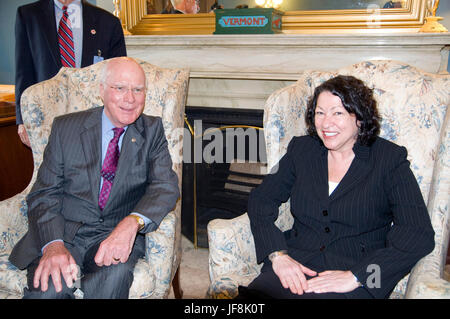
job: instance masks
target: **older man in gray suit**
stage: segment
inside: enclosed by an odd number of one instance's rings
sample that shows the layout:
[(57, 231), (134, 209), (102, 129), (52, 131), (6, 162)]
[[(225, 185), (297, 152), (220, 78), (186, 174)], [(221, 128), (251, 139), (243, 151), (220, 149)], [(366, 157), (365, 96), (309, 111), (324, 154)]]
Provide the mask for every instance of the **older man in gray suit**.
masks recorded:
[(81, 287), (85, 298), (127, 298), (133, 279), (133, 269), (138, 259), (144, 255), (144, 234), (156, 229), (162, 220), (174, 207), (179, 195), (177, 176), (173, 170), (161, 119), (142, 114), (145, 102), (145, 71), (131, 58), (113, 58), (105, 66), (100, 92), (105, 106), (55, 118), (36, 182), (27, 198), (28, 208), (29, 230), (14, 248), (10, 256), (10, 261), (19, 268), (28, 270), (28, 287), (24, 293), (24, 298), (74, 298), (74, 281), (81, 277)]

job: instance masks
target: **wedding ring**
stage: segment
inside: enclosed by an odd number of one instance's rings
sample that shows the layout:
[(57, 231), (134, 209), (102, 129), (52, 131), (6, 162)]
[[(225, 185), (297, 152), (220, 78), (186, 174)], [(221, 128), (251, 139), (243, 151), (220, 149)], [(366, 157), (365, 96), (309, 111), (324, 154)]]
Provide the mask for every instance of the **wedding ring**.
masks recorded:
[(118, 261), (120, 261), (120, 258), (117, 258), (113, 257), (113, 260), (117, 262)]

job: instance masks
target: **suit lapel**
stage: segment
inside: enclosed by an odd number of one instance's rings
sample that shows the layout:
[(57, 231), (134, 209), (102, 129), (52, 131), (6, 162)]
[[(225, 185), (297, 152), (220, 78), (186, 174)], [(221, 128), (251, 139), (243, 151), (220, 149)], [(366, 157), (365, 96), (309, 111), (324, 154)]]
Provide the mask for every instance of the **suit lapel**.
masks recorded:
[(82, 11), (83, 17), (83, 39), (82, 56), (81, 67), (85, 67), (91, 65), (93, 62), (93, 58), (92, 52), (96, 52), (91, 48), (95, 48), (98, 43), (98, 38), (96, 24), (96, 15), (92, 11), (92, 7), (84, 1), (82, 1), (82, 5), (83, 9)]
[(314, 191), (316, 195), (320, 201), (328, 200), (328, 171), (327, 156), (327, 152), (325, 148), (318, 148), (318, 154), (312, 156), (311, 165), (311, 169), (310, 171), (312, 175), (312, 186)]
[(55, 64), (57, 65), (57, 70), (59, 70), (62, 66), (60, 57), (58, 37), (56, 25), (54, 3), (50, 0), (42, 2), (42, 17), (41, 21), (42, 31), (46, 39), (47, 45)]
[(136, 122), (128, 126), (127, 130), (123, 138), (122, 143), (119, 160), (114, 181), (112, 186), (110, 195), (104, 210), (108, 209), (108, 208), (114, 200), (120, 192), (127, 179), (128, 173), (132, 166), (139, 151), (144, 143), (143, 128), (143, 122), (141, 116)]
[(369, 160), (370, 151), (369, 147), (358, 145), (360, 144), (355, 144), (354, 150), (355, 156), (347, 172), (335, 190), (330, 196), (330, 200), (334, 200), (338, 198), (357, 186), (359, 182), (363, 180), (372, 170), (372, 166)]
[(101, 160), (101, 151), (102, 145), (101, 140), (102, 136), (101, 127), (101, 116), (103, 108), (99, 108), (92, 113), (92, 115), (85, 121), (85, 130), (80, 133), (82, 145), (86, 161), (86, 165), (89, 178), (89, 181), (93, 198), (93, 202), (98, 202), (100, 182)]

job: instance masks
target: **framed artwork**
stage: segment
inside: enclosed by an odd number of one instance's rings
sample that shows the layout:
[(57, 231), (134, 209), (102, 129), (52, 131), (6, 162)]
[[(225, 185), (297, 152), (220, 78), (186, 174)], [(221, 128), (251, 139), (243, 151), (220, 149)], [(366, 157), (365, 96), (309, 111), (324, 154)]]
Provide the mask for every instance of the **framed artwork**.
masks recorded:
[[(282, 22), (282, 33), (292, 34), (299, 33), (387, 33), (393, 32), (398, 33), (416, 33), (424, 23), (426, 15), (426, 1), (420, 0), (342, 0), (338, 1), (330, 0), (285, 0), (279, 10), (284, 11)], [(119, 9), (117, 15), (121, 18), (124, 28), (134, 34), (157, 34), (161, 35), (180, 34), (212, 34), (215, 29), (215, 21), (214, 14), (210, 9), (216, 0), (198, 0), (200, 11), (196, 14), (161, 14), (162, 10), (168, 5), (169, 0), (117, 0)], [(239, 5), (246, 5), (251, 8), (256, 6), (253, 0), (218, 0), (219, 4), (223, 3), (224, 8), (234, 8)]]

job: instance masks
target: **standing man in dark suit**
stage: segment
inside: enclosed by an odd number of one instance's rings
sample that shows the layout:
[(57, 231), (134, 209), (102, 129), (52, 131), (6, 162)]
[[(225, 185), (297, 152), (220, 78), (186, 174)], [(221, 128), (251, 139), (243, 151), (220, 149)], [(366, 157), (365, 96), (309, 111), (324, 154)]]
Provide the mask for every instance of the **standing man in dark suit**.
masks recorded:
[[(16, 112), (16, 124), (18, 124), (18, 133), (23, 143), (29, 146), (28, 136), (22, 121), (20, 99), (23, 92), (26, 88), (34, 84), (48, 79), (56, 75), (62, 66), (71, 67), (84, 67), (108, 58), (126, 56), (126, 48), (120, 20), (110, 13), (92, 5), (84, 0), (41, 0), (30, 4), (19, 7), (17, 11), (15, 31), (16, 42), (15, 55), (15, 90)], [(60, 51), (60, 38), (68, 41), (72, 40), (70, 53)], [(67, 11), (66, 30), (61, 26)], [(64, 29), (66, 33), (64, 37), (60, 36)], [(67, 31), (71, 34), (67, 40)]]
[(142, 114), (145, 102), (145, 73), (133, 59), (121, 57), (109, 60), (104, 69), (100, 90), (104, 106), (55, 118), (36, 181), (27, 199), (28, 208), (29, 230), (14, 248), (10, 256), (10, 261), (19, 268), (28, 270), (28, 287), (24, 293), (24, 298), (74, 298), (73, 281), (81, 276), (81, 288), (85, 298), (127, 298), (133, 279), (133, 269), (138, 259), (144, 255), (144, 234), (157, 229), (161, 221), (174, 207), (179, 196), (178, 181), (174, 172), (161, 119)]

